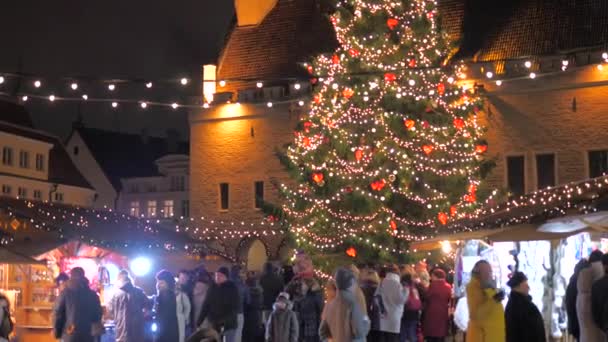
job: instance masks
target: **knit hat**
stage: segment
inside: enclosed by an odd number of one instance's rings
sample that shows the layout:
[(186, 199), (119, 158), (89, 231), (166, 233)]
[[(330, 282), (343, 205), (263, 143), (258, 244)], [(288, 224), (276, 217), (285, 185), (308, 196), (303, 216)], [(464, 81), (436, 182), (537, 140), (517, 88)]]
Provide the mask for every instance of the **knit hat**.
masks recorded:
[(518, 286), (529, 279), (526, 276), (523, 272), (515, 272), (511, 277), (507, 283), (508, 287), (514, 288)]
[(175, 279), (173, 275), (170, 271), (166, 270), (162, 270), (157, 273), (156, 278), (157, 281), (162, 280), (166, 282), (172, 290), (175, 286)]
[(223, 266), (224, 267), (220, 267), (217, 271), (217, 273), (221, 273), (228, 279), (230, 275), (230, 272), (228, 268)]
[(286, 292), (280, 292), (278, 296), (277, 297), (277, 301), (281, 299), (282, 298), (288, 301), (290, 297), (290, 295)]
[(352, 284), (354, 280), (354, 277), (353, 272), (345, 268), (340, 268), (336, 271), (335, 278), (336, 286), (338, 290), (346, 290), (351, 287)]

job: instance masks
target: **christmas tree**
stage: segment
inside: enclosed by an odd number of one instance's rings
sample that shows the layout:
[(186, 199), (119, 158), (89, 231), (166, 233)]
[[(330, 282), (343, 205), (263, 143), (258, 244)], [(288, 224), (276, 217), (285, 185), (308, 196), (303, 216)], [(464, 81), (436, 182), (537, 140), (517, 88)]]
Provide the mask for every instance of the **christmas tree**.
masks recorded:
[(338, 252), (343, 255), (380, 258), (393, 256), (406, 248), (408, 242), (430, 236), (454, 220), (469, 216), (478, 208), (483, 192), (479, 185), (490, 165), (483, 157), (488, 145), (482, 138), (484, 129), (477, 121), (477, 115), (482, 106), (473, 86), (469, 90), (461, 82), (465, 66), (448, 62), (451, 49), (446, 36), (440, 29), (436, 0), (344, 0), (336, 4), (336, 11), (331, 17), (340, 46), (333, 54), (319, 56), (306, 66), (315, 86), (311, 108), (296, 127), (295, 140), (282, 157), (291, 172), (295, 185), (281, 185), (285, 199), (282, 210), (300, 247), (325, 254)]

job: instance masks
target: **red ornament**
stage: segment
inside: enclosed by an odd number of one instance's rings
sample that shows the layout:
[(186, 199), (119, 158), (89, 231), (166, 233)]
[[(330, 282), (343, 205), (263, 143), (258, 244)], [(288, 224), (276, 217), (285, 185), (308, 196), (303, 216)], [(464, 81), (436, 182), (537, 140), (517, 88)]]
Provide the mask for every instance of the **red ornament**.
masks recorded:
[(313, 74), (313, 69), (312, 65), (308, 65), (307, 68), (307, 70), (309, 74)]
[(372, 190), (376, 191), (380, 191), (385, 187), (386, 183), (386, 182), (383, 178), (382, 180), (378, 180), (371, 183), (371, 186)]
[(350, 187), (346, 187), (345, 190), (346, 193), (352, 193), (353, 189), (352, 191), (352, 187), (348, 186)]
[(354, 258), (357, 256), (357, 252), (355, 248), (353, 247), (349, 247), (346, 251), (346, 253), (349, 257)]
[(319, 81), (318, 80), (317, 78), (311, 78), (310, 81), (310, 83), (314, 85), (315, 84)]
[(350, 49), (349, 50), (349, 55), (352, 57), (358, 57), (360, 54), (361, 53), (357, 50), (352, 48)]
[(310, 130), (310, 126), (311, 128), (312, 124), (310, 121), (307, 121), (303, 123), (304, 130), (307, 134)]
[(428, 18), (431, 19), (434, 17), (434, 12), (429, 12), (427, 15)]
[(331, 142), (330, 141), (329, 137), (323, 137), (323, 143), (327, 144), (327, 143)]
[(394, 231), (398, 230), (397, 229), (397, 225), (395, 221), (393, 220), (391, 220), (390, 223), (390, 228)]
[(396, 80), (396, 75), (393, 73), (385, 73), (384, 76), (385, 81), (388, 82), (392, 82)]
[(406, 119), (404, 122), (405, 127), (409, 130), (413, 128), (415, 125), (415, 121), (411, 119)]
[(469, 203), (474, 203), (476, 200), (476, 195), (474, 194), (468, 194), (464, 196), (464, 200)]
[(475, 194), (477, 189), (477, 186), (474, 184), (470, 184), (468, 188), (468, 192), (471, 194)]
[(423, 128), (429, 128), (430, 126), (430, 125), (427, 121), (423, 121), (422, 124)]
[(332, 58), (332, 63), (334, 64), (338, 64), (340, 63), (340, 59), (338, 55), (333, 55)]
[(439, 95), (443, 96), (445, 92), (445, 85), (443, 83), (439, 83), (437, 86), (437, 90), (439, 94)]
[(412, 58), (411, 60), (410, 58), (408, 65), (410, 68), (414, 68), (416, 65), (416, 60)]
[(460, 130), (464, 127), (465, 123), (463, 119), (461, 118), (456, 118), (453, 120), (453, 124), (456, 129)]
[(346, 99), (350, 99), (354, 94), (354, 90), (350, 88), (347, 88), (343, 90), (342, 94)]
[(425, 109), (426, 114), (427, 113), (430, 113), (434, 110), (429, 106), (428, 105)]
[(446, 213), (440, 212), (437, 217), (439, 222), (443, 225), (446, 225), (448, 221), (448, 215)]
[(387, 21), (387, 26), (388, 26), (390, 30), (394, 30), (397, 25), (398, 25), (399, 21), (397, 19), (393, 18), (389, 18)]
[(430, 155), (433, 151), (434, 150), (434, 146), (432, 145), (423, 145), (422, 148), (426, 155)]
[(321, 97), (319, 95), (315, 95), (313, 98), (313, 101), (317, 104), (319, 104), (321, 101)]
[(362, 159), (363, 155), (363, 151), (361, 149), (357, 149), (355, 152), (355, 158), (358, 162), (359, 161)]
[(476, 145), (475, 150), (476, 153), (481, 154), (485, 153), (487, 150), (487, 145), (479, 144), (481, 145)]
[(312, 176), (313, 181), (318, 184), (319, 183), (323, 182), (324, 178), (324, 174), (320, 172), (314, 172)]
[(453, 205), (450, 208), (450, 214), (452, 217), (456, 216), (457, 212), (457, 207)]
[(303, 140), (304, 145), (307, 147), (309, 147), (311, 144), (310, 139), (308, 137), (304, 137)]

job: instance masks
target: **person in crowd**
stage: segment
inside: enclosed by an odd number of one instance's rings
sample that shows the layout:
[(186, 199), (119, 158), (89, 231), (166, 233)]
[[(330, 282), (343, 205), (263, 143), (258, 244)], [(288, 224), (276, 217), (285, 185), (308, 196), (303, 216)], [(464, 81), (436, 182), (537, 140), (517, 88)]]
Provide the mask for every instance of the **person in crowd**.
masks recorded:
[(176, 297), (175, 290), (176, 285), (174, 277), (172, 273), (166, 270), (161, 270), (156, 276), (157, 294), (154, 299), (154, 307), (155, 321), (157, 329), (156, 342), (172, 342), (179, 341), (179, 332)]
[(371, 325), (367, 340), (370, 342), (378, 341), (380, 332), (380, 314), (381, 309), (379, 305), (381, 301), (375, 295), (380, 282), (380, 278), (374, 267), (369, 267), (364, 271), (362, 272), (361, 279), (361, 286), (366, 302), (366, 306)]
[(0, 342), (8, 342), (14, 327), (10, 312), (10, 303), (8, 297), (4, 293), (0, 293)]
[(591, 297), (592, 309), (592, 313), (595, 324), (606, 333), (608, 333), (608, 254), (604, 254), (602, 257), (602, 261), (605, 271), (605, 275), (594, 283), (592, 287)]
[(430, 285), (430, 277), (429, 273), (427, 269), (427, 264), (425, 261), (421, 260), (416, 264), (415, 268), (415, 272), (419, 281), (425, 289), (426, 288)]
[(471, 279), (466, 288), (466, 295), (469, 312), (469, 322), (467, 330), (467, 342), (505, 342), (505, 323), (504, 310), (502, 302), (505, 296), (504, 292), (497, 290), (493, 278), (491, 265), (485, 260), (480, 260), (473, 266)]
[(198, 329), (197, 323), (202, 310), (202, 307), (209, 289), (212, 284), (212, 281), (208, 273), (201, 273), (196, 279), (194, 284), (192, 301), (191, 306), (192, 317), (191, 318), (192, 325), (194, 330)]
[(220, 267), (215, 274), (215, 285), (210, 288), (198, 319), (197, 326), (200, 326), (207, 318), (212, 328), (218, 331), (224, 331), (225, 339), (226, 342), (232, 342), (236, 341), (236, 332), (238, 324), (237, 319), (239, 308), (241, 301), (238, 288), (229, 278), (230, 273), (228, 267)]
[(272, 309), (273, 304), (275, 299), (278, 295), (283, 289), (285, 284), (283, 278), (277, 274), (272, 263), (268, 262), (264, 265), (262, 274), (259, 281), (263, 291), (263, 319), (265, 323)]
[(319, 342), (318, 331), (322, 313), (323, 311), (323, 297), (319, 283), (314, 279), (303, 279), (300, 283), (301, 288), (300, 293), (301, 294), (294, 302), (294, 311), (297, 315), (299, 326), (299, 341), (304, 342)]
[(401, 285), (401, 281), (398, 268), (395, 266), (388, 266), (386, 269), (386, 274), (375, 294), (380, 296), (385, 312), (380, 314), (380, 337), (379, 341), (384, 342), (395, 342), (399, 341), (399, 337), (404, 307), (409, 294), (407, 288)]
[(521, 272), (514, 272), (507, 283), (511, 290), (508, 302), (505, 311), (506, 337), (506, 342), (546, 342), (546, 335), (544, 327), (544, 322), (541, 313), (533, 302), (529, 294), (530, 289), (527, 277)]
[(295, 276), (294, 270), (292, 266), (290, 265), (285, 265), (282, 267), (282, 271), (283, 283), (286, 284), (287, 284), (292, 281), (292, 280)]
[(355, 293), (357, 301), (365, 314), (368, 315), (366, 304), (365, 296), (361, 288), (359, 283), (360, 275), (360, 271), (355, 264), (350, 264), (349, 268), (355, 277), (355, 282), (356, 280), (357, 285), (355, 288)]
[[(189, 286), (187, 286), (184, 284), (178, 284), (175, 291), (176, 299), (176, 308), (178, 324), (179, 338), (179, 342), (184, 342), (186, 337), (191, 334), (190, 333), (191, 304), (190, 297), (187, 292)], [(186, 284), (189, 284), (190, 280), (188, 279)]]
[(448, 335), (449, 321), (450, 319), (449, 310), (452, 297), (452, 287), (447, 283), (445, 271), (439, 268), (435, 268), (431, 273), (431, 282), (425, 294), (424, 310), (425, 314), (423, 322), (423, 334), (426, 342), (443, 342)]
[(566, 289), (565, 300), (566, 312), (567, 316), (568, 332), (571, 335), (578, 341), (580, 337), (580, 331), (577, 314), (576, 307), (576, 301), (578, 293), (577, 286), (577, 280), (581, 270), (587, 267), (589, 263), (587, 259), (581, 259), (575, 266), (573, 274), (570, 279)]
[(246, 282), (249, 294), (249, 299), (245, 306), (244, 312), (243, 342), (258, 342), (264, 340), (264, 327), (262, 319), (263, 299), (263, 291), (255, 277), (249, 276)]
[(62, 272), (55, 278), (56, 289), (57, 287), (58, 293), (58, 294), (62, 292), (65, 288), (69, 279), (69, 277), (66, 273)]
[(265, 338), (266, 342), (297, 342), (299, 337), (298, 324), (296, 313), (292, 311), (292, 305), (289, 294), (285, 292), (281, 292), (277, 297), (276, 301), (273, 305), (273, 310), (269, 317), (266, 329)]
[(70, 279), (56, 301), (54, 309), (54, 322), (53, 326), (55, 338), (60, 339), (64, 342), (93, 342), (98, 337), (100, 323), (102, 316), (102, 312), (99, 296), (88, 287), (88, 280), (85, 276), (84, 269), (75, 266), (70, 272)]
[(326, 282), (325, 289), (325, 303), (329, 302), (334, 299), (337, 295), (337, 288), (335, 283), (332, 278)]
[(593, 282), (594, 282), (602, 278), (605, 274), (605, 272), (604, 267), (602, 263), (602, 258), (603, 254), (600, 250), (596, 250), (591, 253), (589, 257), (589, 261), (591, 265), (591, 270), (593, 277)]
[(241, 342), (242, 338), (244, 322), (244, 307), (248, 304), (249, 300), (249, 292), (247, 287), (244, 283), (242, 279), (241, 273), (242, 269), (239, 265), (232, 265), (230, 272), (230, 279), (236, 286), (238, 290), (240, 300), (237, 317), (236, 342)]
[(323, 319), (319, 329), (319, 334), (322, 340), (330, 340), (333, 342), (364, 342), (370, 327), (370, 321), (358, 304), (355, 295), (355, 286), (357, 286), (353, 273), (349, 270), (345, 268), (339, 268), (334, 277), (337, 289), (337, 296), (330, 302), (326, 304), (322, 315)]
[(400, 337), (400, 342), (418, 342), (417, 329), (419, 322), (420, 315), (422, 307), (422, 303), (411, 273), (404, 273), (401, 278), (402, 285), (408, 289), (408, 298), (404, 310), (401, 322)]
[(577, 286), (576, 309), (580, 331), (579, 342), (603, 342), (605, 337), (604, 333), (594, 321), (592, 313), (592, 286), (597, 277), (602, 277), (603, 271), (597, 269), (598, 261), (601, 266), (602, 253), (596, 250), (592, 252), (589, 258), (589, 265), (580, 271), (577, 280)]
[[(185, 269), (181, 269), (178, 273), (178, 279), (176, 289), (176, 293), (179, 292), (184, 293), (188, 298), (190, 305), (192, 304), (194, 283), (195, 276), (194, 272)], [(193, 313), (191, 309), (190, 314), (186, 321), (186, 336), (191, 333), (193, 329), (192, 325), (192, 319)]]
[(117, 274), (116, 285), (116, 291), (110, 301), (108, 307), (109, 314), (112, 318), (115, 324), (116, 342), (143, 342), (145, 334), (145, 312), (151, 308), (151, 304), (148, 298), (140, 288), (134, 286), (127, 270), (122, 270)]

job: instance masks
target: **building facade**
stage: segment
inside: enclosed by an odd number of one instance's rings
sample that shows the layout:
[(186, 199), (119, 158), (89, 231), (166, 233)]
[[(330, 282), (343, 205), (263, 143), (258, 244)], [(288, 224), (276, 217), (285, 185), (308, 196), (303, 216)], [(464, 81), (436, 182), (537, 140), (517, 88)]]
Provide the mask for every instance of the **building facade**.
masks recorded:
[[(487, 180), (489, 186), (518, 194), (600, 175), (608, 170), (608, 115), (608, 70), (602, 48), (608, 45), (608, 6), (602, 1), (566, 1), (558, 5), (537, 1), (520, 2), (496, 6), (483, 1), (439, 0), (439, 9), (442, 16), (442, 26), (455, 41), (461, 41), (451, 62), (464, 61), (468, 67), (465, 83), (482, 90), (486, 100), (485, 109), (479, 112), (480, 120), (487, 128), (488, 157), (496, 159), (496, 166)], [(292, 141), (294, 127), (303, 108), (289, 104), (275, 104), (281, 100), (297, 100), (311, 91), (300, 84), (268, 82), (258, 85), (256, 81), (301, 76), (301, 63), (311, 54), (333, 50), (313, 43), (331, 41), (331, 26), (324, 26), (321, 4), (313, 1), (279, 0), (269, 2), (274, 7), (269, 11), (252, 13), (235, 0), (237, 23), (230, 34), (215, 69), (215, 106), (190, 114), (191, 138), (191, 211), (194, 217), (204, 216), (216, 219), (251, 222), (261, 230), (263, 217), (254, 202), (261, 192), (266, 200), (273, 202), (278, 198), (272, 183), (286, 181), (287, 177), (273, 152)], [(282, 239), (261, 237), (257, 238), (240, 238), (222, 242), (226, 253), (241, 261), (264, 258), (246, 249), (257, 243), (263, 244), (268, 258), (281, 258)], [(245, 81), (224, 81), (238, 78)]]
[(80, 173), (70, 159), (61, 141), (56, 137), (33, 128), (29, 115), (25, 108), (17, 104), (9, 102), (0, 102), (0, 143), (1, 151), (0, 174), (1, 196), (22, 198), (28, 200), (53, 202), (85, 207), (93, 206), (97, 198), (96, 192), (93, 188)]

